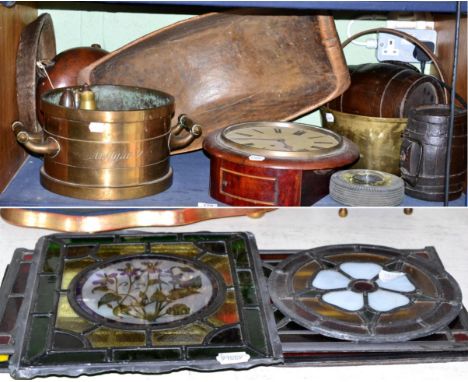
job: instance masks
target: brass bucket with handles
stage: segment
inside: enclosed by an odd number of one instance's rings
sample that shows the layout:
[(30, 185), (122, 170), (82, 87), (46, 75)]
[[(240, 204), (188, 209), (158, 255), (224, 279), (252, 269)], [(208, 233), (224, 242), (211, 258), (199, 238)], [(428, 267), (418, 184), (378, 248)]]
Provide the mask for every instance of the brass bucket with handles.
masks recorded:
[(138, 198), (162, 192), (171, 186), (173, 173), (170, 164), (171, 151), (185, 147), (201, 135), (201, 128), (185, 115), (181, 115), (176, 126), (171, 128), (171, 121), (176, 106), (172, 95), (155, 90), (125, 86), (107, 85), (96, 85), (89, 88), (95, 94), (96, 110), (86, 110), (60, 106), (60, 99), (67, 89), (78, 91), (79, 87), (62, 88), (47, 92), (41, 98), (41, 108), (45, 117), (44, 129), (38, 133), (21, 122), (14, 122), (12, 126), (18, 142), (31, 152), (44, 156), (44, 164), (41, 170), (41, 184), (52, 192), (77, 198), (99, 200), (116, 200)]

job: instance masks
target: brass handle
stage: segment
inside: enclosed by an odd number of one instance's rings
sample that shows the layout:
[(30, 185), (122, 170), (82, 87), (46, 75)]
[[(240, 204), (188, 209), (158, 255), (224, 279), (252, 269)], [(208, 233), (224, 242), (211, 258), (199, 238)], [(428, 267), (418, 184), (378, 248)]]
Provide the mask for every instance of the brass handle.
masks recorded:
[(17, 141), (21, 144), (27, 149), (32, 152), (41, 155), (48, 155), (54, 158), (60, 151), (60, 146), (58, 142), (52, 137), (48, 137), (44, 141), (42, 133), (30, 133), (25, 130), (23, 123), (17, 121), (12, 124), (12, 128), (16, 137)]
[[(201, 126), (195, 123), (189, 118), (183, 114), (179, 116), (178, 123), (171, 131), (169, 147), (170, 146), (170, 151), (184, 148), (190, 144), (196, 139), (202, 135), (202, 130)], [(188, 134), (181, 136), (181, 132), (185, 130)]]

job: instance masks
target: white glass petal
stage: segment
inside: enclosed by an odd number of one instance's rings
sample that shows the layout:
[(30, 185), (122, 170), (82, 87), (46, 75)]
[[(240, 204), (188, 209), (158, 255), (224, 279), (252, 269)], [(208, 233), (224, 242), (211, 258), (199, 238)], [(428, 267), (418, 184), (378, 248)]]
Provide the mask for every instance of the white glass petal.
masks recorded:
[(361, 262), (348, 262), (340, 265), (340, 269), (352, 277), (356, 279), (367, 279), (369, 280), (377, 276), (382, 269), (380, 265), (373, 263), (365, 262), (359, 263)]
[(380, 312), (384, 312), (392, 310), (401, 306), (407, 305), (410, 301), (409, 298), (401, 294), (382, 290), (378, 290), (368, 294), (368, 298), (369, 306), (373, 309)]
[(347, 277), (338, 272), (334, 270), (321, 270), (316, 276), (313, 281), (312, 285), (317, 288), (326, 290), (343, 288), (347, 287), (350, 281)]
[(414, 285), (410, 282), (406, 275), (398, 272), (394, 272), (396, 277), (392, 278), (388, 278), (388, 274), (391, 272), (386, 272), (386, 278), (387, 279), (383, 280), (380, 275), (377, 283), (380, 287), (396, 291), (405, 292), (410, 292), (416, 289)]
[(356, 311), (361, 309), (364, 305), (364, 301), (362, 293), (358, 293), (351, 291), (336, 291), (334, 292), (328, 292), (322, 296), (323, 300), (328, 303), (339, 307), (346, 310), (352, 311)]

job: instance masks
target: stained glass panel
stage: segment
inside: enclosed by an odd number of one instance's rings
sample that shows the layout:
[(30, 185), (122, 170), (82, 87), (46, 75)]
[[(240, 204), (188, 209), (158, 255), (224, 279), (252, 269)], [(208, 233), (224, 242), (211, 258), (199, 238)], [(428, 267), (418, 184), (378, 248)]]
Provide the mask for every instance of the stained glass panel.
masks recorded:
[(274, 303), (283, 314), (304, 327), (324, 335), (348, 340), (370, 342), (388, 342), (403, 341), (433, 333), (453, 320), (458, 314), (461, 308), (461, 293), (457, 284), (443, 269), (436, 269), (406, 252), (384, 247), (351, 245), (323, 247), (296, 254), (286, 259), (276, 267), (269, 277), (270, 294)]
[[(130, 362), (144, 362), (141, 372), (164, 372), (182, 367), (201, 369), (245, 368), (257, 364), (277, 363), (281, 361), (281, 352), (272, 327), (268, 322), (273, 320), (257, 254), (250, 243), (252, 239), (248, 234), (150, 234), (129, 232), (121, 235), (54, 235), (43, 239), (39, 258), (31, 272), (35, 272), (31, 309), (25, 322), (25, 341), (15, 356), (19, 376), (26, 378), (51, 374), (76, 375), (85, 362), (93, 365), (87, 372), (101, 372), (107, 370), (133, 370)], [(217, 357), (224, 352), (247, 353), (246, 359), (235, 365), (218, 362)]]

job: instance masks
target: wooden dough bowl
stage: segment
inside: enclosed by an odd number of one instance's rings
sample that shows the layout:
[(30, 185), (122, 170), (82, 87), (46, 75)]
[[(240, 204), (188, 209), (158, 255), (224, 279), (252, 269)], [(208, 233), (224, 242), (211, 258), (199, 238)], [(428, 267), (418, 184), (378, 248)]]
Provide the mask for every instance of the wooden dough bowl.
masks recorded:
[[(210, 133), (234, 123), (249, 121), (272, 120), (286, 121), (294, 119), (313, 110), (344, 92), (349, 85), (349, 74), (332, 17), (314, 14), (276, 13), (266, 10), (256, 10), (246, 9), (201, 15), (172, 25), (149, 34), (113, 52), (82, 70), (78, 81), (94, 84), (116, 84), (152, 88), (166, 92), (174, 96), (176, 101), (176, 116), (182, 111), (202, 125), (205, 137)], [(174, 153), (178, 153), (200, 149), (203, 141), (198, 140), (186, 148)]]

